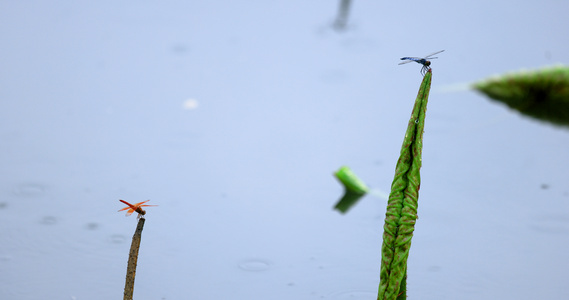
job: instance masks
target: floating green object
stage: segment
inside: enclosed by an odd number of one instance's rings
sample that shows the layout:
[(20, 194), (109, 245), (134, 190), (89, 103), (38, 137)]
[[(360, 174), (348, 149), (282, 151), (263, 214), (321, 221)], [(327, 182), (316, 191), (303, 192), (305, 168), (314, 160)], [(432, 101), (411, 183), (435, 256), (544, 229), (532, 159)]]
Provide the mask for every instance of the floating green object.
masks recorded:
[(473, 87), (494, 100), (502, 102), (526, 115), (553, 123), (559, 125), (569, 126), (569, 66), (555, 66), (533, 71), (524, 71), (491, 78), (475, 83)]
[(431, 82), (432, 73), (429, 69), (424, 77), (418, 93), (402, 146), (399, 159), (397, 163), (387, 207), (384, 229), (382, 249), (382, 259), (380, 271), (380, 281), (378, 295), (378, 300), (402, 300), (406, 298), (406, 284), (407, 264), (414, 228), (417, 218), (417, 212), (420, 183), (420, 170), (422, 162), (422, 143), (426, 110)]
[(347, 212), (361, 197), (368, 193), (369, 189), (364, 182), (359, 179), (352, 171), (349, 167), (343, 166), (334, 174), (338, 180), (342, 183), (345, 188), (345, 192), (342, 198), (338, 202), (334, 208), (343, 213)]

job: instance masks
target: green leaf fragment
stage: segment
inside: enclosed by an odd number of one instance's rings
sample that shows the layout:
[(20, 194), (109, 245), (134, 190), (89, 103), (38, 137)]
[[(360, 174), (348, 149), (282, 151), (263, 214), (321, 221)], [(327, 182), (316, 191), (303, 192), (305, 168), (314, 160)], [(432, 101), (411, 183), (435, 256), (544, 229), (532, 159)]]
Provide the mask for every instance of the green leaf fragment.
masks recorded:
[(378, 294), (378, 299), (387, 300), (404, 299), (406, 295), (406, 282), (407, 264), (415, 223), (417, 219), (417, 211), (420, 182), (420, 176), (422, 145), (425, 117), (432, 74), (430, 69), (424, 77), (418, 93), (402, 146), (399, 159), (397, 163), (387, 207), (384, 229), (382, 249), (382, 260), (380, 270), (380, 282)]
[(524, 114), (537, 119), (559, 125), (569, 126), (569, 67), (561, 65), (541, 69), (533, 71), (525, 71), (497, 76), (476, 83), (472, 86), (477, 90), (483, 93), (492, 99), (503, 103), (512, 108)]
[(364, 182), (357, 177), (349, 167), (343, 165), (338, 171), (334, 173), (335, 177), (341, 182), (345, 189), (344, 195), (342, 197), (337, 203), (334, 208), (343, 213), (347, 212), (350, 208), (356, 204), (359, 199), (368, 193), (369, 189)]

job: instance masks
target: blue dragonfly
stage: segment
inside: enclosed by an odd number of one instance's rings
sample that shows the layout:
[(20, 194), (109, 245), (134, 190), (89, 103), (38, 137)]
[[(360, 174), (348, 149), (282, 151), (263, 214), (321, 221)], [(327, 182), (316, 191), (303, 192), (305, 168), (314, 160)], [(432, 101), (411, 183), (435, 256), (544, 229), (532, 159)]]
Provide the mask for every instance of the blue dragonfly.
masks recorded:
[(439, 57), (432, 57), (432, 56), (440, 53), (444, 51), (445, 50), (441, 50), (430, 54), (422, 58), (418, 57), (404, 57), (400, 59), (405, 61), (398, 64), (400, 65), (405, 64), (410, 62), (414, 62), (424, 65), (421, 69), (421, 74), (423, 75), (432, 68), (430, 68), (431, 61), (430, 63), (429, 59), (435, 59)]

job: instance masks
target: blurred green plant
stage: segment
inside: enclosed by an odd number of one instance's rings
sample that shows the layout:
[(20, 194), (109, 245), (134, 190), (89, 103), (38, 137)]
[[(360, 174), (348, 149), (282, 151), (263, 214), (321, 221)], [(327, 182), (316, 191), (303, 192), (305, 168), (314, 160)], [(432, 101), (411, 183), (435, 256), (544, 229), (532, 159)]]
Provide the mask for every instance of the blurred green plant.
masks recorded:
[(561, 65), (559, 66), (548, 67), (537, 70), (512, 73), (493, 77), (474, 83), (473, 88), (483, 93), (492, 99), (503, 103), (512, 108), (517, 110), (521, 113), (540, 120), (549, 122), (558, 125), (569, 126), (569, 67)]
[(335, 176), (340, 182), (344, 187), (344, 194), (340, 200), (337, 203), (334, 208), (342, 213), (346, 213), (349, 209), (357, 203), (359, 199), (368, 193), (369, 189), (364, 182), (357, 177), (349, 167), (343, 165), (338, 171), (334, 173)]

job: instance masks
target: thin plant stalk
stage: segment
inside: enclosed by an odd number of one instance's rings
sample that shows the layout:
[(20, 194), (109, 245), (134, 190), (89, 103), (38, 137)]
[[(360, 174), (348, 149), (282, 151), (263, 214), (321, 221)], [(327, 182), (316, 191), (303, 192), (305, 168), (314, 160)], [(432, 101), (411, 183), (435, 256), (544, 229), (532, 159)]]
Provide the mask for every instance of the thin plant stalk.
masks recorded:
[(139, 218), (139, 220), (132, 240), (127, 267), (127, 270), (125, 286), (123, 300), (132, 300), (133, 298), (134, 284), (136, 272), (137, 262), (142, 233), (145, 221), (145, 218)]

